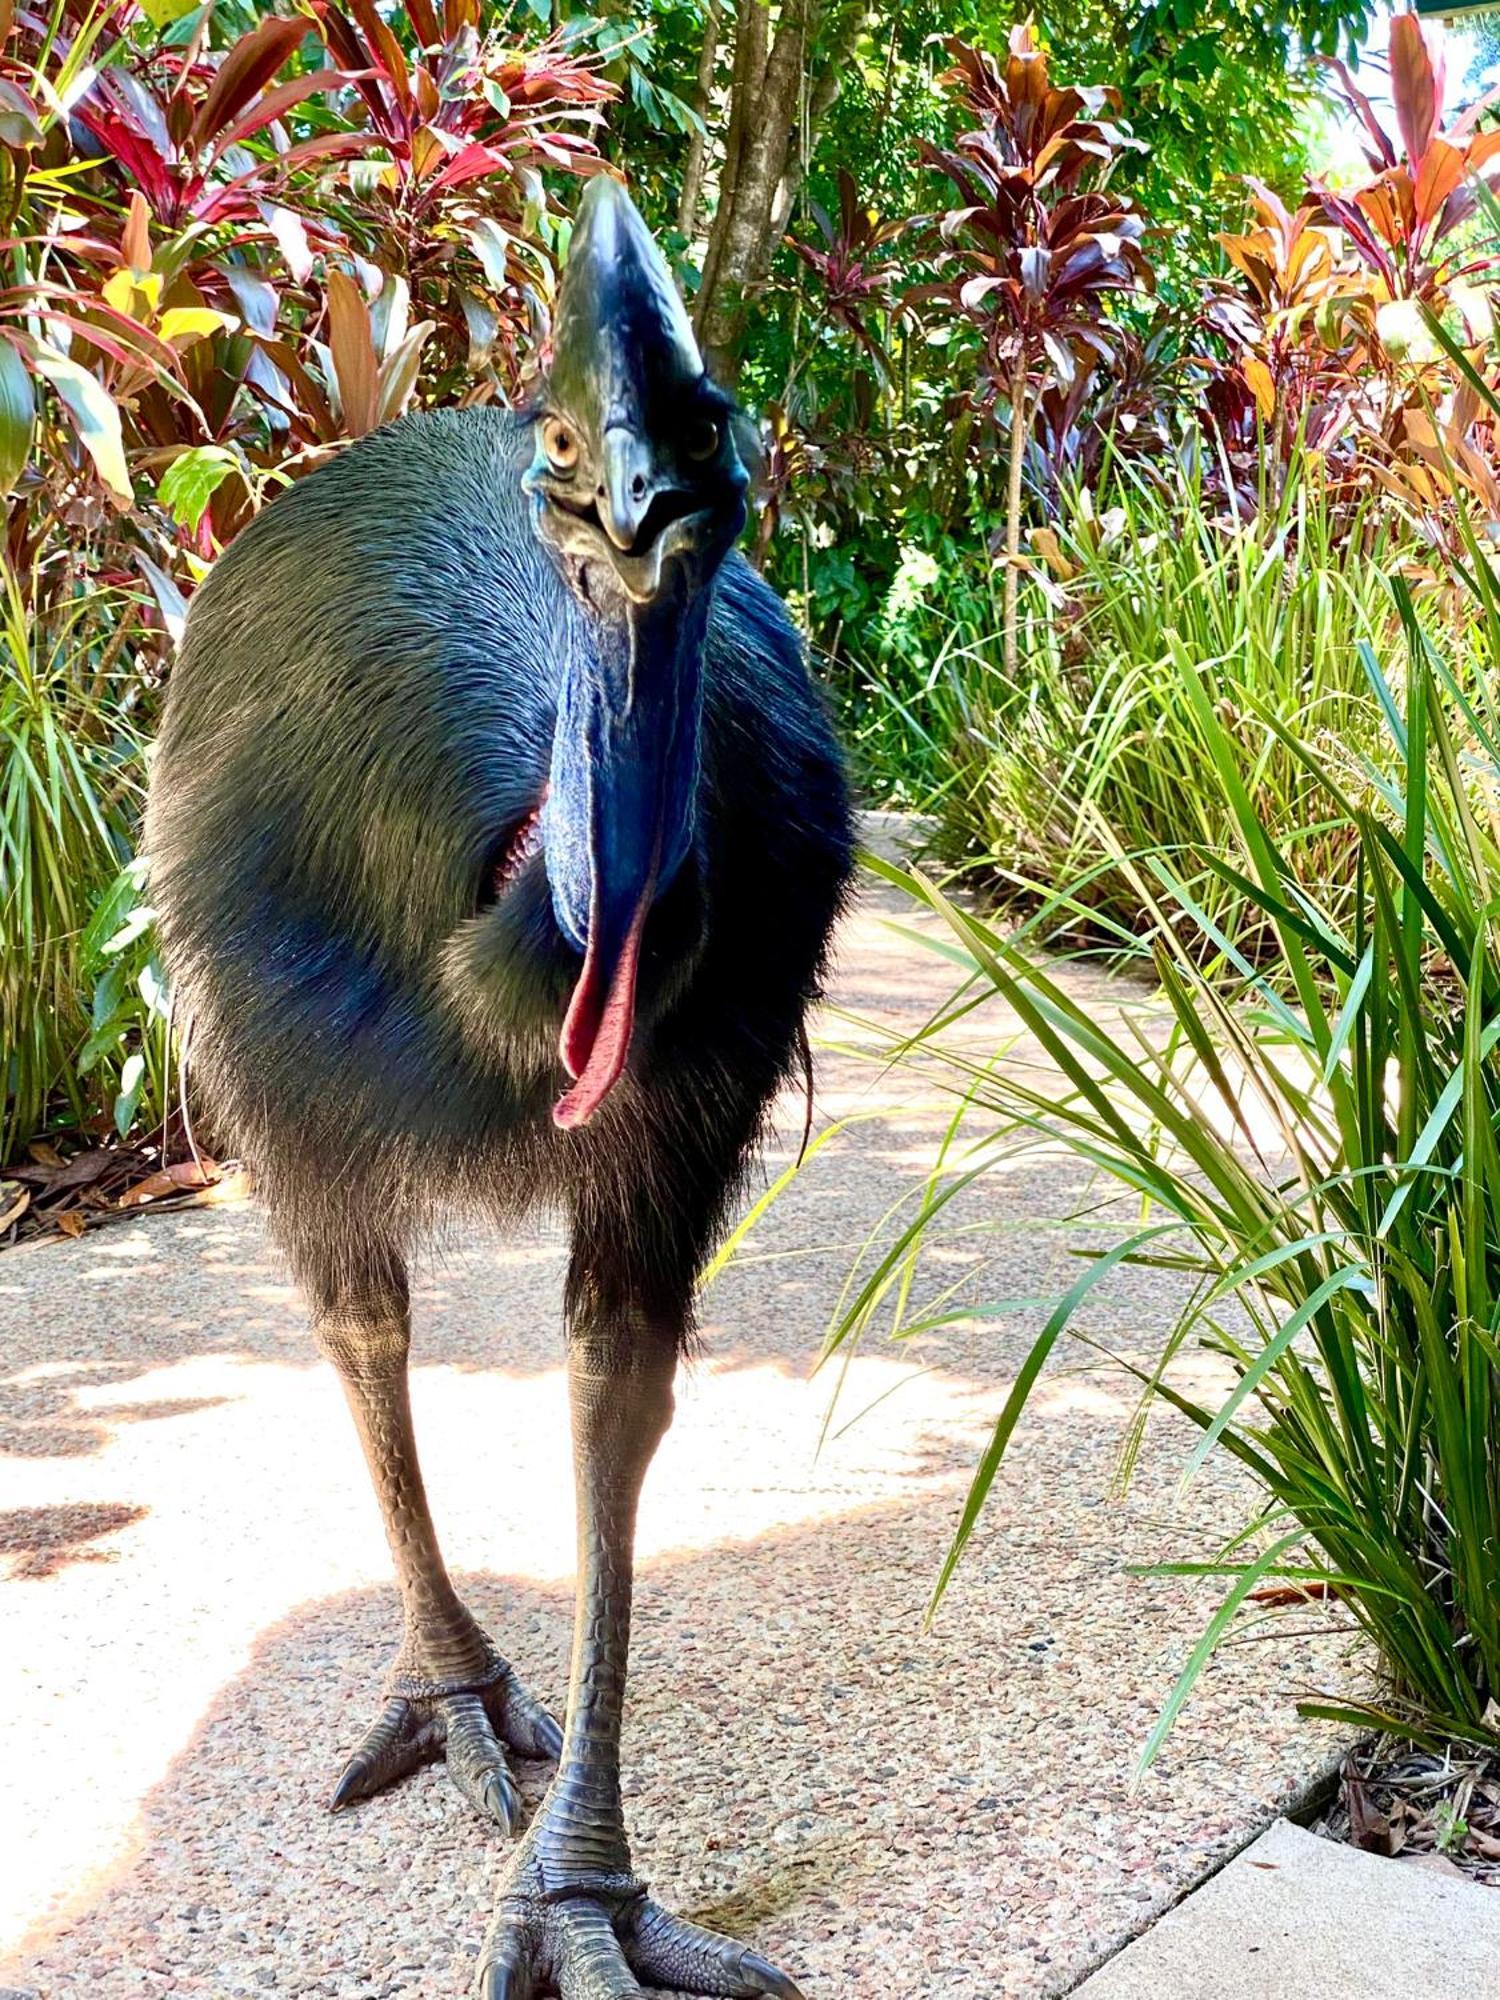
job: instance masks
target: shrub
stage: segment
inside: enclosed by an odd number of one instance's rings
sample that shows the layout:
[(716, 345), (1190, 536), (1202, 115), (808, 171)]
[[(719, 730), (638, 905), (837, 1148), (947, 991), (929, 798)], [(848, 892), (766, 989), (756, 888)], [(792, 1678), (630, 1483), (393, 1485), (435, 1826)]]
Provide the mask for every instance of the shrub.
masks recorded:
[(127, 659), (140, 601), (113, 590), (81, 587), (42, 618), (14, 573), (0, 572), (0, 1028), (6, 1070), (0, 1114), (0, 1159), (40, 1129), (49, 1113), (78, 1124), (124, 1103), (127, 1127), (140, 1107), (155, 1121), (163, 1115), (164, 1047), (147, 996), (160, 986), (149, 960), (117, 965), (116, 936), (125, 926), (129, 902), (117, 886), (127, 863), (143, 785), (142, 737), (134, 713), (140, 688)]
[(1337, 903), (1351, 876), (1352, 852), (1313, 776), (1277, 733), (1287, 723), (1344, 771), (1379, 748), (1379, 720), (1360, 660), (1361, 645), (1382, 646), (1396, 620), (1383, 577), (1403, 559), (1406, 543), (1391, 510), (1371, 505), (1351, 524), (1318, 484), (1299, 473), (1243, 522), (1216, 507), (1198, 470), (1180, 470), (1159, 482), (1117, 467), (1096, 500), (1080, 489), (1054, 525), (1032, 536), (1033, 557), (1046, 589), (1034, 591), (1021, 673), (1007, 678), (992, 633), (951, 648), (943, 713), (962, 720), (950, 747), (956, 773), (937, 802), (940, 852), (1003, 900), (1045, 905), (1045, 929), (1078, 925), (1125, 940), (1149, 922), (1137, 857), (1162, 850), (1183, 854), (1205, 917), (1232, 930), (1240, 921), (1241, 893), (1191, 860), (1220, 850), (1233, 825), (1222, 787), (1207, 781), (1207, 748), (1188, 679), (1209, 689), (1241, 778), (1303, 884)]
[[(1066, 1149), (1124, 1190), (1139, 1222), (1091, 1260), (1033, 1343), (976, 1474), (941, 1580), (959, 1559), (1037, 1376), (1089, 1293), (1123, 1260), (1184, 1273), (1191, 1295), (1154, 1359), (1109, 1356), (1142, 1385), (1142, 1415), (1124, 1450), (1127, 1472), (1151, 1403), (1166, 1403), (1201, 1430), (1189, 1473), (1214, 1449), (1229, 1451), (1262, 1489), (1254, 1516), (1219, 1555), (1173, 1568), (1220, 1577), (1229, 1587), (1146, 1746), (1149, 1759), (1205, 1661), (1255, 1589), (1332, 1599), (1375, 1644), (1385, 1685), (1377, 1695), (1302, 1706), (1430, 1743), (1454, 1737), (1495, 1747), (1500, 1675), (1500, 1146), (1500, 946), (1495, 888), (1500, 879), (1500, 711), (1485, 683), (1476, 696), (1424, 638), (1408, 589), (1393, 585), (1408, 657), (1405, 704), (1368, 647), (1362, 661), (1386, 743), (1351, 787), (1303, 725), (1254, 695), (1249, 709), (1350, 854), (1346, 890), (1333, 902), (1310, 890), (1296, 851), (1257, 800), (1210, 676), (1182, 655), (1169, 665), (1201, 751), (1197, 794), (1216, 799), (1223, 836), (1187, 863), (1176, 849), (1140, 856), (1136, 870), (1151, 928), (1138, 949), (1159, 980), (1169, 1026), (1107, 1033), (1027, 949), (915, 877), (904, 885), (945, 916), (980, 988), (1001, 993), (1059, 1072), (1056, 1088), (1038, 1087), (927, 1031), (906, 1052), (943, 1063), (965, 1104), (948, 1153), (909, 1219), (859, 1280), (833, 1340), (849, 1340), (887, 1314), (902, 1333), (962, 1316), (943, 1269), (936, 1310), (924, 1313), (918, 1272), (953, 1195), (1029, 1144)], [(1172, 1361), (1194, 1343), (1222, 1357), (1234, 1384), (1220, 1401), (1201, 1402), (1172, 1381)], [(1260, 928), (1266, 962), (1256, 964), (1202, 907), (1205, 874), (1238, 899)]]
[(210, 11), (141, 13), (123, 0), (54, 0), (48, 13), (8, 7), (0, 40), (0, 177), (6, 282), (0, 289), (0, 781), (7, 787), (0, 833), (0, 1046), (5, 1052), (0, 1161), (44, 1125), (159, 1123), (165, 1086), (164, 1004), (129, 859), (144, 782), (143, 745), (186, 599), (208, 560), (286, 482), (415, 401), (482, 401), (513, 393), (544, 317), (561, 217), (542, 170), (586, 171), (598, 163), (591, 131), (613, 90), (575, 39), (540, 35), (529, 47), (471, 0), (413, 0), (386, 15), (364, 5), (266, 17), (219, 48)]

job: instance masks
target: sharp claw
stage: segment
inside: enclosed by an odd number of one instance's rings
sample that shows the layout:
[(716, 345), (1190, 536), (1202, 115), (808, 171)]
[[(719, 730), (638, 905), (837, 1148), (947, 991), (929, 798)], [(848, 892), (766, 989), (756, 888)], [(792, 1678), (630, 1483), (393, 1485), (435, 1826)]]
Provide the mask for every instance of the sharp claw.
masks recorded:
[(746, 1950), (742, 1954), (739, 1970), (745, 1978), (759, 1981), (767, 2000), (804, 2000), (801, 1990), (790, 1978), (755, 1952)]
[(356, 1755), (347, 1764), (338, 1781), (329, 1802), (329, 1810), (336, 1813), (361, 1796), (362, 1788), (368, 1776), (367, 1760)]
[(498, 1769), (491, 1769), (477, 1785), (477, 1803), (485, 1814), (492, 1819), (508, 1834), (513, 1830), (520, 1806), (519, 1792), (508, 1774)]
[(554, 1762), (560, 1758), (563, 1742), (563, 1731), (555, 1717), (549, 1711), (544, 1711), (535, 1726), (538, 1752), (541, 1757)]
[(417, 1766), (428, 1750), (428, 1741), (421, 1728), (414, 1728), (408, 1704), (398, 1698), (389, 1703), (349, 1759), (336, 1785), (330, 1801), (330, 1810), (336, 1812), (360, 1798), (369, 1796)]

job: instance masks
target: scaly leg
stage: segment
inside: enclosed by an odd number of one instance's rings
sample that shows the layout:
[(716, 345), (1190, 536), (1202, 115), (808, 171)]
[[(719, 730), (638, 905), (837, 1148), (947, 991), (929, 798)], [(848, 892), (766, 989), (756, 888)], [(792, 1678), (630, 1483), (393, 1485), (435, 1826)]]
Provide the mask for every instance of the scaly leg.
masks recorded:
[(644, 1474), (671, 1417), (677, 1333), (634, 1314), (603, 1326), (583, 1326), (571, 1340), (568, 1365), (578, 1512), (578, 1591), (566, 1731), (556, 1780), (507, 1870), (481, 1959), (479, 2000), (531, 2000), (539, 1992), (560, 1993), (568, 2000), (624, 2000), (641, 1992), (637, 1977), (651, 1985), (742, 2000), (801, 2000), (793, 1982), (748, 1948), (668, 1914), (633, 1874), (621, 1803), (620, 1738), (628, 1655), (635, 1517)]
[(349, 1759), (332, 1796), (333, 1810), (370, 1795), (443, 1753), (452, 1779), (475, 1807), (509, 1832), (519, 1812), (519, 1795), (502, 1745), (526, 1757), (556, 1757), (562, 1740), (556, 1721), (527, 1691), (461, 1601), (448, 1576), (431, 1519), (418, 1461), (408, 1394), (409, 1315), (405, 1275), (397, 1267), (386, 1271), (358, 1296), (327, 1297), (314, 1306), (314, 1334), (320, 1348), (338, 1369), (376, 1489), (404, 1603), (404, 1637), (387, 1681), (385, 1709)]

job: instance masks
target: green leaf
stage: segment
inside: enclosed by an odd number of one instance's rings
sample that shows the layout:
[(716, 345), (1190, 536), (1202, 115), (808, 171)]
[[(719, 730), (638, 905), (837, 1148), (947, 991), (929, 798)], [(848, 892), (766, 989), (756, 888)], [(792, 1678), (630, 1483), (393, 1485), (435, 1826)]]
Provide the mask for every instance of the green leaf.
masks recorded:
[(122, 1139), (127, 1137), (135, 1118), (145, 1081), (145, 1057), (138, 1049), (128, 1056), (121, 1070), (119, 1091), (114, 1108), (114, 1120), (117, 1132)]
[(1305, 1538), (1305, 1530), (1299, 1527), (1282, 1536), (1257, 1560), (1247, 1566), (1219, 1606), (1193, 1650), (1156, 1721), (1137, 1764), (1136, 1776), (1139, 1781), (1154, 1761), (1172, 1725), (1206, 1665), (1249, 1593), (1267, 1573), (1273, 1571), (1286, 1551)]
[(507, 273), (510, 239), (505, 230), (490, 217), (479, 217), (468, 230), (470, 241), (490, 283), (496, 290), (503, 293), (509, 284)]
[(120, 413), (115, 401), (96, 376), (45, 342), (33, 342), (33, 365), (52, 385), (71, 416), (79, 436), (116, 504), (123, 508), (133, 504), (134, 492), (125, 458)]
[(9, 494), (14, 488), (29, 458), (34, 426), (35, 402), (31, 375), (22, 356), (9, 340), (0, 340), (0, 494)]
[(208, 13), (211, 0), (204, 0), (204, 4), (194, 4), (192, 0), (187, 0), (186, 11), (181, 12), (162, 36), (163, 46), (176, 48), (185, 47), (192, 39), (204, 16)]
[(163, 474), (157, 496), (179, 524), (192, 532), (196, 531), (214, 493), (230, 474), (238, 470), (238, 461), (233, 453), (220, 446), (206, 445), (188, 449), (177, 456)]
[(196, 0), (141, 0), (142, 10), (152, 25), (159, 31), (164, 31), (194, 11)]
[(101, 948), (102, 955), (112, 957), (122, 952), (149, 928), (154, 919), (154, 910), (145, 906), (137, 906), (130, 913), (121, 927), (106, 940)]
[(1152, 1226), (1114, 1246), (1094, 1262), (1059, 1300), (1020, 1368), (975, 1473), (959, 1521), (933, 1591), (928, 1614), (931, 1619), (953, 1575), (993, 1485), (1013, 1433), (1037, 1379), (1054, 1346), (1089, 1292), (1120, 1264), (1136, 1256), (1145, 1244), (1177, 1230), (1177, 1223)]
[(12, 79), (0, 77), (0, 142), (10, 148), (22, 150), (40, 146), (44, 139), (35, 103)]

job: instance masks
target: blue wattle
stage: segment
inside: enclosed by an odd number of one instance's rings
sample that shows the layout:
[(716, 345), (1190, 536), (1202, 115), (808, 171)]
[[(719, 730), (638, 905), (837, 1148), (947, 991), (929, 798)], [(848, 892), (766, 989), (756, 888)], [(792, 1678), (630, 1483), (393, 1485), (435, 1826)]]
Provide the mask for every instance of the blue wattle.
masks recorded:
[(634, 609), (626, 619), (587, 621), (564, 661), (548, 791), (542, 814), (543, 848), (553, 903), (560, 929), (580, 952), (587, 950), (596, 902), (605, 950), (617, 949), (649, 884), (657, 895), (667, 886), (693, 845), (698, 782), (702, 640), (707, 605)]

